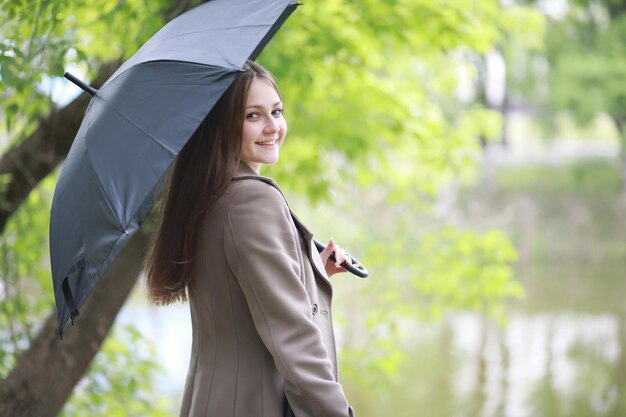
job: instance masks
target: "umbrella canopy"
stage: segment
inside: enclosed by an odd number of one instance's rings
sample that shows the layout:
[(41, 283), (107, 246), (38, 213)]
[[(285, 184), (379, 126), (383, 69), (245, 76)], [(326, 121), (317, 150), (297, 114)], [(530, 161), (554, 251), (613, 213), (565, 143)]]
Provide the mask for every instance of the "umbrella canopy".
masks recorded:
[(59, 177), (51, 209), (50, 240), (51, 266), (60, 334), (61, 338), (66, 324), (78, 315), (78, 311), (109, 266), (141, 224), (153, 205), (156, 186), (173, 160), (217, 101), (229, 86), (248, 59), (255, 59), (273, 35), (297, 6), (293, 0), (213, 0), (197, 7), (169, 22), (112, 75), (99, 90), (83, 87), (93, 96)]

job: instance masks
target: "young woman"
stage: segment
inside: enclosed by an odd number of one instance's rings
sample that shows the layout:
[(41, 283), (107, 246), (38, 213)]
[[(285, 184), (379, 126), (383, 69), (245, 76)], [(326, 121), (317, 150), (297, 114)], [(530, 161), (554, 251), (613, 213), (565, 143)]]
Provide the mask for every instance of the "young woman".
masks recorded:
[[(193, 331), (192, 353), (180, 415), (187, 417), (278, 417), (294, 414), (298, 417), (345, 417), (353, 415), (337, 377), (336, 351), (331, 316), (332, 287), (328, 277), (344, 270), (337, 265), (351, 259), (331, 240), (321, 255), (314, 247), (311, 233), (291, 211), (281, 191), (272, 180), (259, 175), (261, 165), (276, 163), (287, 131), (281, 96), (271, 75), (257, 64), (249, 61), (180, 153), (174, 165), (147, 262), (147, 284), (151, 299), (160, 304), (189, 299)], [(335, 253), (337, 264), (329, 260), (330, 253)]]

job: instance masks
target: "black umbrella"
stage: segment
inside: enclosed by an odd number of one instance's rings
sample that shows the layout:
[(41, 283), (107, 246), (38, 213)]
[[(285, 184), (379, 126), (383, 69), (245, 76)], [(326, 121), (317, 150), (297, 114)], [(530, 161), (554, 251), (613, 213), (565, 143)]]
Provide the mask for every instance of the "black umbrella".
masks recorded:
[(79, 315), (78, 311), (106, 270), (140, 225), (153, 204), (155, 188), (168, 167), (216, 102), (229, 86), (248, 59), (255, 59), (277, 30), (298, 5), (293, 0), (214, 0), (197, 7), (169, 22), (112, 75), (98, 91), (69, 76), (93, 97), (58, 179), (51, 210), (50, 241), (51, 264), (60, 335), (68, 321)]

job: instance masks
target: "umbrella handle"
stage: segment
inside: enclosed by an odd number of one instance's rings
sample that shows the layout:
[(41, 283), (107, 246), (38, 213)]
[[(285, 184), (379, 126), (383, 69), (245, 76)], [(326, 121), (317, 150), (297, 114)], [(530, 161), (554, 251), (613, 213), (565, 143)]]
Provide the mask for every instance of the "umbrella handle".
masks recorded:
[[(361, 266), (355, 267), (356, 266), (346, 264), (346, 262), (341, 263), (340, 266), (345, 269), (349, 272), (361, 278), (366, 278), (369, 274), (368, 270), (357, 260), (348, 253), (346, 252), (344, 253), (351, 258), (353, 264), (356, 263)], [(314, 238), (313, 241), (318, 251), (321, 252), (326, 248), (326, 246)], [(336, 262), (336, 257), (335, 259), (334, 253), (330, 253), (330, 259), (334, 262)]]

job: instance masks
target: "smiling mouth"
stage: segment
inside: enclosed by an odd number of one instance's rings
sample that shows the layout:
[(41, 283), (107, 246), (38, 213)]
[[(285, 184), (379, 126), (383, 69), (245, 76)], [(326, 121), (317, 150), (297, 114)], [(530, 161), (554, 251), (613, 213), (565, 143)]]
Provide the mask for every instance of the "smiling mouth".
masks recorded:
[(272, 146), (276, 144), (277, 144), (277, 140), (273, 140), (269, 141), (255, 142), (255, 144), (262, 146)]

